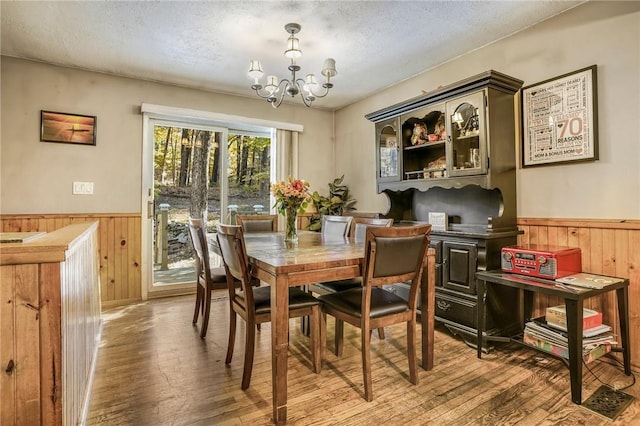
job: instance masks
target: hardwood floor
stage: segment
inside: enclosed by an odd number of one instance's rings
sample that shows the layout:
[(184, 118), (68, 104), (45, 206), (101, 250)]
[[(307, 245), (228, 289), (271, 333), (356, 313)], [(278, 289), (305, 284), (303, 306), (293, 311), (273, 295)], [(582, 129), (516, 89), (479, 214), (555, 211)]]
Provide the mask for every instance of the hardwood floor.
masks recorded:
[[(419, 369), (420, 384), (413, 386), (408, 380), (405, 328), (402, 324), (385, 329), (386, 341), (372, 337), (372, 369), (374, 401), (369, 403), (364, 400), (358, 330), (346, 324), (344, 355), (340, 360), (333, 353), (333, 326), (331, 319), (327, 328), (328, 355), (321, 374), (315, 375), (311, 369), (310, 343), (292, 320), (290, 334), (288, 424), (297, 425), (569, 425), (621, 425), (640, 424), (640, 384), (624, 390), (637, 398), (614, 422), (570, 402), (568, 369), (559, 361), (513, 344), (501, 345), (478, 361), (475, 351), (443, 329), (435, 329), (435, 368), (429, 372)], [(199, 338), (199, 328), (191, 325), (195, 295), (152, 300), (106, 311), (87, 424), (128, 425), (271, 425), (271, 379), (270, 324), (264, 324), (258, 333), (252, 381), (248, 391), (240, 391), (244, 348), (244, 322), (239, 320), (234, 357), (229, 368), (224, 363), (227, 342), (228, 304), (225, 291), (216, 291), (213, 296), (209, 329), (205, 341)], [(607, 359), (589, 364), (590, 370), (606, 383), (623, 387), (633, 381)], [(583, 379), (583, 400), (590, 396), (601, 384), (585, 367)]]

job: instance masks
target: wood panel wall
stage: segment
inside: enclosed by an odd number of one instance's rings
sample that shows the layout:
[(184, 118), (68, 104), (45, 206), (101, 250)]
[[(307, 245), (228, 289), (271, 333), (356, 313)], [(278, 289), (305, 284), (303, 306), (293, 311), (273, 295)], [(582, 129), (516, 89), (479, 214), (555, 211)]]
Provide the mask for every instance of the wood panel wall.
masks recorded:
[(19, 232), (38, 231), (51, 232), (73, 223), (92, 221), (99, 221), (99, 246), (101, 294), (102, 305), (106, 307), (116, 305), (126, 304), (141, 300), (141, 214), (38, 214), (36, 215), (0, 215), (0, 232)]
[[(518, 227), (525, 232), (518, 237), (518, 244), (544, 244), (575, 247), (580, 247), (582, 251), (582, 271), (591, 273), (628, 278), (630, 282), (629, 295), (630, 335), (632, 364), (636, 367), (640, 365), (640, 297), (640, 220), (617, 220), (551, 219), (519, 218)], [(618, 319), (615, 293), (612, 292), (605, 296), (589, 299), (584, 306), (603, 312), (604, 322), (613, 326), (618, 331)], [(543, 315), (545, 306), (562, 304), (562, 301), (552, 297), (542, 296), (535, 299), (535, 314)]]

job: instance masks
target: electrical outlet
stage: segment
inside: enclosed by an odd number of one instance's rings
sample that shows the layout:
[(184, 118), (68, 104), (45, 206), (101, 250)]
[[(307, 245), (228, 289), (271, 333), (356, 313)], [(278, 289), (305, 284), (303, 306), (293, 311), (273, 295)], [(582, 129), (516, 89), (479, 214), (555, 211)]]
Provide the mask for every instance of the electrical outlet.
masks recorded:
[(93, 193), (93, 182), (73, 182), (73, 194), (76, 195), (92, 195)]

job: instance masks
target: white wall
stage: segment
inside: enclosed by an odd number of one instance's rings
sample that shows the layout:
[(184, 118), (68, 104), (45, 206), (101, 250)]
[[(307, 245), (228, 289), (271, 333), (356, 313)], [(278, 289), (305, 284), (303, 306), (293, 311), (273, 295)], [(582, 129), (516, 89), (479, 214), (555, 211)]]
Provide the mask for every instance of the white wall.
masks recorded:
[[(375, 191), (374, 124), (364, 119), (365, 114), (492, 68), (523, 80), (527, 85), (594, 64), (598, 65), (598, 98), (600, 161), (518, 169), (518, 216), (523, 217), (609, 218), (640, 219), (640, 29), (640, 2), (596, 2), (592, 1), (524, 31), (451, 61), (335, 113), (335, 143), (333, 132), (333, 113), (286, 104), (276, 110), (257, 99), (225, 95), (1, 57), (0, 212), (6, 214), (33, 213), (111, 213), (140, 211), (142, 120), (139, 109), (142, 102), (301, 124), (306, 128), (300, 139), (300, 177), (310, 181), (314, 190), (325, 192), (329, 181), (343, 173), (360, 211), (387, 211), (387, 199)], [(39, 114), (42, 109), (97, 116), (97, 145), (93, 147), (39, 142)], [(71, 195), (72, 181), (95, 181), (94, 196)]]
[[(142, 133), (142, 116), (139, 108), (143, 102), (304, 125), (304, 131), (300, 136), (300, 177), (310, 181), (312, 189), (324, 193), (335, 176), (334, 160), (333, 113), (326, 111), (285, 104), (276, 110), (258, 98), (225, 95), (139, 80), (60, 67), (2, 56), (1, 68), (0, 213), (7, 214), (47, 213), (140, 213)], [(86, 146), (39, 142), (40, 110), (47, 110), (97, 116), (97, 146)], [(72, 181), (94, 181), (94, 196), (72, 195)]]
[[(523, 80), (528, 85), (592, 65), (597, 64), (598, 94), (599, 142), (600, 160), (593, 162), (517, 169), (518, 217), (640, 219), (640, 2), (589, 2), (519, 33), (456, 59), (396, 85), (376, 95), (338, 111), (336, 115), (336, 167), (338, 176), (343, 173), (361, 211), (387, 211), (387, 198), (375, 192), (375, 163), (374, 124), (363, 118), (366, 114), (413, 97), (442, 85), (446, 85), (490, 69), (496, 70)], [(515, 141), (519, 159), (519, 141)]]

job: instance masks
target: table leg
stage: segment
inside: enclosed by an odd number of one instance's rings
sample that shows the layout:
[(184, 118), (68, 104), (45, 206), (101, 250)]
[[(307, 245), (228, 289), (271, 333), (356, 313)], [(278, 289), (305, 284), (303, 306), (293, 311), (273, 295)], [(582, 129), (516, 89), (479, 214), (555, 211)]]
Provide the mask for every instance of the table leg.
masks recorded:
[(421, 316), (422, 350), (422, 366), (424, 370), (432, 370), (434, 362), (434, 352), (435, 300), (435, 255), (432, 249), (428, 249), (427, 264), (426, 270), (423, 270), (423, 276), (421, 282)]
[(565, 303), (568, 338), (569, 364), (571, 391), (571, 398), (574, 403), (580, 405), (582, 400), (581, 392), (582, 388), (582, 353), (583, 317), (583, 302), (565, 299)]
[(273, 421), (277, 424), (282, 424), (286, 423), (287, 417), (287, 379), (288, 357), (288, 342), (289, 296), (288, 279), (286, 276), (276, 277), (275, 284), (271, 286), (271, 312), (272, 334), (272, 384), (273, 406)]
[(531, 291), (524, 290), (522, 295), (523, 299), (523, 321), (522, 326), (524, 329), (524, 324), (528, 321), (532, 319), (534, 293)]
[(630, 375), (631, 374), (630, 353), (629, 326), (628, 297), (628, 286), (625, 286), (616, 290), (616, 294), (620, 328), (620, 333), (623, 355), (623, 362), (625, 374)]
[(487, 288), (487, 284), (485, 280), (479, 279), (477, 281), (477, 322), (476, 326), (477, 330), (477, 358), (481, 358), (482, 352), (483, 336), (485, 328), (485, 309)]

